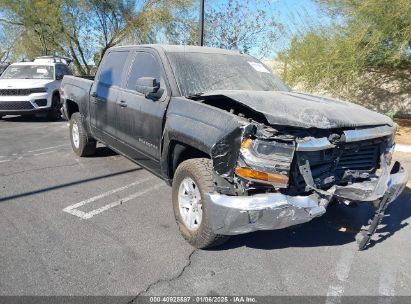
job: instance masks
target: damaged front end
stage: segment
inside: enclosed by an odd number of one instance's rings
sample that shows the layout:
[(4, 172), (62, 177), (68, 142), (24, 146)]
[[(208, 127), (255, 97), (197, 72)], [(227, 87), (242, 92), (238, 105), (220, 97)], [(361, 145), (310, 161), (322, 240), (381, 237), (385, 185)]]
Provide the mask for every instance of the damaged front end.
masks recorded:
[(362, 233), (359, 239), (360, 249), (364, 248), (381, 220), (387, 205), (398, 197), (404, 188), (408, 179), (406, 171), (398, 162), (391, 164), (394, 141), (395, 127), (386, 126), (348, 130), (323, 130), (272, 128), (260, 123), (251, 122), (233, 131), (214, 145), (211, 152), (215, 173), (217, 192), (206, 195), (205, 202), (210, 218), (213, 230), (216, 234), (232, 235), (261, 230), (279, 229), (306, 222), (325, 213), (328, 204), (332, 201), (348, 204), (360, 202), (372, 202), (377, 210), (368, 230)]

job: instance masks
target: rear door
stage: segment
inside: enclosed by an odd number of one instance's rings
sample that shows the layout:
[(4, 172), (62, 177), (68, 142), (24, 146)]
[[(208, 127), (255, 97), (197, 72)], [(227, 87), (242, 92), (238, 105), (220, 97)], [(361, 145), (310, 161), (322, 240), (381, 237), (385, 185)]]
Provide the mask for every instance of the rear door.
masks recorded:
[[(136, 157), (144, 157), (148, 162), (150, 158), (153, 162), (158, 162), (160, 158), (160, 146), (162, 135), (162, 127), (164, 115), (167, 104), (167, 94), (168, 90), (165, 81), (165, 76), (160, 59), (154, 51), (134, 51), (131, 67), (125, 82), (124, 88), (120, 94), (118, 104), (118, 120), (120, 124), (118, 136), (120, 140), (128, 144), (137, 152)], [(161, 98), (156, 100), (151, 99), (136, 91), (136, 82), (139, 77), (154, 77), (160, 84), (160, 89), (163, 93)]]
[(104, 58), (94, 82), (90, 92), (90, 107), (91, 125), (94, 130), (92, 130), (108, 144), (113, 144), (113, 141), (117, 134), (118, 125), (117, 116), (117, 101), (120, 89), (124, 79), (127, 58), (129, 54), (129, 50), (111, 50)]

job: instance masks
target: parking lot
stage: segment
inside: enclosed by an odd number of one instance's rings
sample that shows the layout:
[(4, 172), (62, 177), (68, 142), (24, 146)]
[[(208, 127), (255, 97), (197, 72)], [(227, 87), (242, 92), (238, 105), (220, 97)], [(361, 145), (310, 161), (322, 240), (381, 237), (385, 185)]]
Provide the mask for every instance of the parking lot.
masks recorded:
[[(235, 237), (221, 247), (210, 250), (195, 250), (182, 239), (174, 220), (171, 203), (171, 189), (161, 180), (105, 147), (99, 146), (97, 156), (79, 159), (71, 150), (66, 121), (51, 122), (38, 118), (6, 117), (0, 123), (0, 295), (7, 295), (289, 295), (313, 295), (330, 296), (353, 295), (411, 295), (411, 194), (410, 183), (400, 198), (389, 207), (387, 216), (369, 249), (359, 253), (354, 238), (359, 229), (372, 215), (373, 209), (365, 204), (355, 208), (344, 206), (332, 206), (324, 216), (304, 225), (283, 230), (259, 232)], [(397, 155), (411, 172), (411, 154)]]

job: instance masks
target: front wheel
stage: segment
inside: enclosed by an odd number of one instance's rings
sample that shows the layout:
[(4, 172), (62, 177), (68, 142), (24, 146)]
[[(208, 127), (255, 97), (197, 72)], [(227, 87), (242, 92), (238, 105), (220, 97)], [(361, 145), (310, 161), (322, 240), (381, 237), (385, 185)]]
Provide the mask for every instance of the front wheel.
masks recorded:
[(83, 126), (81, 113), (75, 112), (77, 113), (72, 114), (70, 121), (70, 135), (71, 145), (73, 150), (77, 155), (81, 157), (94, 155), (96, 150), (96, 141), (88, 136), (86, 131)]
[(178, 167), (174, 176), (172, 190), (172, 197), (174, 213), (177, 224), (182, 235), (191, 245), (197, 248), (205, 248), (219, 245), (228, 240), (228, 236), (218, 235), (213, 232), (209, 220), (207, 209), (204, 203), (204, 195), (214, 191), (213, 174), (212, 164), (211, 160), (204, 158), (197, 158), (184, 161)]

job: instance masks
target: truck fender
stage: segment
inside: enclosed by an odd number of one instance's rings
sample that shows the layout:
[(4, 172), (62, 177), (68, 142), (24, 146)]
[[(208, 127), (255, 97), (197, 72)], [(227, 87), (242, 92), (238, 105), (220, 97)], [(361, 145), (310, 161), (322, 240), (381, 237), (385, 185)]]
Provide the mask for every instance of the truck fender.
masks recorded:
[(166, 116), (166, 122), (164, 128), (163, 135), (161, 159), (161, 167), (162, 173), (166, 180), (172, 179), (172, 172), (169, 171), (173, 145), (173, 143), (179, 143), (196, 149), (206, 154), (211, 158), (214, 145), (227, 135), (240, 127), (241, 123), (237, 116), (223, 110), (198, 102), (183, 98), (172, 98)]

